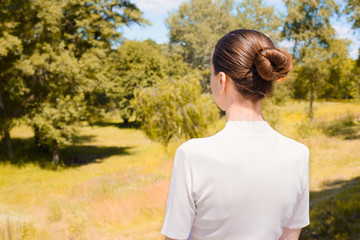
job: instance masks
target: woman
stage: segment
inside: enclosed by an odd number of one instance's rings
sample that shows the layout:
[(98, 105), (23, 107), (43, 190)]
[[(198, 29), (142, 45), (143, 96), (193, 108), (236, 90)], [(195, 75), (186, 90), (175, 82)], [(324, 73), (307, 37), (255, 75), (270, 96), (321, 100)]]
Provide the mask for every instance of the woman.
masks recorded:
[(303, 144), (282, 135), (270, 127), (261, 113), (261, 103), (265, 96), (270, 95), (275, 81), (281, 82), (293, 66), (291, 56), (285, 50), (277, 49), (269, 37), (257, 31), (246, 29), (240, 29), (228, 33), (220, 39), (213, 50), (211, 60), (211, 89), (215, 100), (220, 109), (226, 112), (226, 125), (221, 131), (210, 137), (189, 139), (176, 150), (164, 222), (160, 232), (169, 239), (214, 240), (259, 240), (298, 239), (302, 227), (309, 225), (309, 149)]

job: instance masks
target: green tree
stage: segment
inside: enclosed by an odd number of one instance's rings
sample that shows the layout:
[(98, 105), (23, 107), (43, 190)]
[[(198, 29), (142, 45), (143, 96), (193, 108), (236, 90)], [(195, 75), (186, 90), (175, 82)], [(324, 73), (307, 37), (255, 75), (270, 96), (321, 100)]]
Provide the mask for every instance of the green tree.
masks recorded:
[(285, 19), (285, 24), (283, 30), (283, 37), (288, 40), (294, 41), (293, 55), (295, 56), (294, 63), (299, 65), (293, 68), (297, 74), (296, 80), (298, 87), (297, 86), (295, 95), (307, 88), (310, 92), (309, 96), (310, 102), (309, 113), (310, 121), (313, 121), (313, 102), (318, 88), (327, 76), (328, 69), (329, 65), (325, 64), (331, 56), (331, 51), (328, 52), (331, 39), (335, 39), (335, 32), (330, 23), (330, 17), (339, 10), (338, 5), (334, 0), (322, 0), (318, 1), (306, 0), (302, 1), (292, 0), (285, 0), (287, 11), (287, 15)]
[(351, 58), (348, 58), (344, 61), (342, 66), (336, 66), (342, 69), (340, 71), (341, 76), (340, 77), (340, 81), (339, 85), (337, 89), (338, 91), (337, 98), (342, 99), (359, 99), (359, 91), (360, 75), (356, 65), (356, 61)]
[(137, 86), (142, 87), (147, 87), (165, 77), (165, 65), (167, 64), (165, 58), (161, 55), (160, 46), (151, 40), (139, 41), (134, 41), (124, 40), (121, 46), (114, 52), (110, 55), (113, 65), (114, 77), (112, 81), (114, 85), (113, 91), (106, 94), (112, 100), (110, 101), (116, 103), (115, 109), (120, 109), (120, 115), (126, 124), (132, 116), (133, 117), (135, 109), (130, 102), (134, 97), (134, 90)]
[(351, 82), (352, 85), (351, 90), (351, 96), (354, 96), (354, 98), (359, 99), (360, 99), (360, 48), (359, 50), (359, 56), (357, 60), (355, 62), (354, 60), (353, 66), (350, 73), (347, 76), (348, 79), (349, 77), (352, 81)]
[[(99, 107), (104, 104), (102, 97), (110, 86), (111, 76), (107, 70), (108, 56), (112, 50), (112, 45), (120, 40), (122, 35), (117, 28), (134, 22), (142, 24), (148, 22), (141, 17), (141, 13), (134, 4), (126, 0), (105, 1), (99, 0), (62, 0), (48, 1), (44, 0), (28, 1), (5, 0), (0, 2), (1, 19), (0, 52), (0, 77), (1, 81), (0, 94), (2, 102), (2, 129), (9, 128), (11, 122), (16, 115), (11, 113), (13, 105), (21, 109), (21, 116), (25, 116), (29, 124), (34, 127), (35, 135), (35, 141), (38, 145), (47, 146), (52, 150), (54, 163), (59, 162), (59, 147), (70, 143), (76, 134), (76, 126), (80, 121), (95, 118), (100, 114)], [(10, 38), (15, 40), (13, 45), (3, 45)]]
[(144, 88), (149, 87), (166, 78), (182, 75), (190, 71), (188, 64), (184, 63), (183, 58), (178, 54), (169, 49), (168, 45), (157, 45), (153, 40), (136, 41), (124, 40), (120, 47), (110, 55), (111, 63), (111, 71), (113, 75), (111, 91), (106, 92), (106, 96), (112, 104), (111, 110), (116, 111), (120, 111), (120, 115), (126, 124), (130, 118), (132, 118), (141, 123), (142, 115), (142, 111), (137, 111), (136, 107), (131, 103), (135, 96), (134, 91), (137, 88)]
[[(25, 95), (30, 91), (25, 84), (24, 80), (17, 75), (18, 71), (13, 67), (22, 56), (24, 49), (21, 37), (28, 38), (28, 32), (23, 31), (27, 24), (25, 16), (16, 10), (11, 13), (7, 7), (11, 2), (13, 9), (19, 9), (23, 7), (28, 8), (30, 4), (29, 1), (1, 1), (0, 4), (0, 128), (6, 148), (7, 154), (9, 158), (14, 158), (14, 152), (11, 144), (10, 131), (14, 124), (14, 119), (24, 116), (26, 108), (31, 100), (31, 97)], [(27, 14), (33, 14), (30, 10)], [(30, 15), (26, 17), (30, 19)]]
[(236, 26), (235, 21), (234, 23), (235, 16), (229, 13), (233, 10), (233, 1), (219, 1), (215, 2), (211, 0), (191, 0), (181, 4), (176, 12), (172, 13), (166, 20), (169, 30), (170, 40), (170, 44), (176, 43), (180, 43), (184, 50), (184, 58), (186, 62), (190, 63), (192, 67), (201, 67), (209, 65), (211, 51), (219, 37), (220, 37)]
[[(319, 47), (317, 42), (315, 40), (310, 47), (302, 49), (303, 54), (304, 54), (300, 62), (294, 66), (293, 72), (296, 74), (296, 78), (294, 82), (294, 94), (295, 98), (304, 98), (302, 97), (310, 98), (310, 110), (309, 114), (312, 114), (312, 104), (314, 99), (318, 97), (318, 91), (314, 91), (317, 89), (320, 89), (320, 86), (324, 85), (325, 80), (329, 74), (329, 67), (327, 63), (329, 54), (328, 56), (326, 49)], [(310, 119), (312, 118), (312, 115), (309, 115)]]
[[(328, 99), (335, 98), (339, 99), (346, 98), (351, 98), (352, 96), (350, 92), (354, 81), (350, 75), (353, 65), (353, 60), (348, 57), (348, 41), (341, 39), (331, 39), (327, 48), (316, 47), (306, 48), (308, 52), (294, 67), (294, 72), (297, 73), (295, 81), (293, 83), (294, 87), (293, 91), (295, 98), (302, 98), (307, 97), (307, 94), (313, 92), (315, 98), (323, 98)], [(312, 83), (310, 81), (311, 77), (317, 80)]]
[[(170, 44), (180, 44), (183, 48), (183, 53), (185, 61), (191, 64), (192, 68), (209, 69), (211, 51), (220, 37), (232, 30), (240, 28), (247, 28), (259, 30), (269, 34), (276, 39), (276, 32), (279, 28), (281, 24), (281, 15), (272, 8), (274, 7), (266, 6), (262, 0), (248, 0), (239, 2), (230, 0), (191, 0), (181, 4), (178, 10), (172, 13), (166, 20), (169, 30), (170, 40)], [(207, 82), (209, 73), (208, 75), (202, 80)]]
[(326, 64), (329, 71), (328, 75), (325, 80), (324, 84), (318, 89), (319, 94), (319, 98), (332, 99), (344, 99), (352, 98), (351, 93), (351, 88), (353, 79), (349, 75), (352, 69), (354, 60), (348, 57), (348, 46), (350, 42), (342, 39), (331, 39), (328, 50), (329, 56), (328, 60)]
[(266, 34), (273, 40), (275, 44), (281, 40), (281, 33), (280, 28), (282, 25), (284, 16), (272, 6), (267, 6), (263, 0), (243, 0), (245, 1), (236, 2), (235, 6), (236, 8), (236, 20), (237, 28), (248, 28), (260, 31)]

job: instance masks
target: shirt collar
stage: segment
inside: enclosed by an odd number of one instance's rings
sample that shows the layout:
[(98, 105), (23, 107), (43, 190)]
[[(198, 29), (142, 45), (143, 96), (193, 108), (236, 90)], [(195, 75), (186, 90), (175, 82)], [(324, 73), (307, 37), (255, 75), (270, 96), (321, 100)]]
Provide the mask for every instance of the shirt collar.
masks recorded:
[(225, 127), (218, 133), (229, 135), (248, 135), (246, 136), (255, 135), (266, 135), (273, 134), (275, 130), (266, 122), (268, 121), (227, 121)]

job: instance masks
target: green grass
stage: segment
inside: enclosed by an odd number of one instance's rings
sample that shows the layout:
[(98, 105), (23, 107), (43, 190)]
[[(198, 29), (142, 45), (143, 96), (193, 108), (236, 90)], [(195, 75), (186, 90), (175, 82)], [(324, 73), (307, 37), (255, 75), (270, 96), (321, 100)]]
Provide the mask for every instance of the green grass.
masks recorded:
[[(80, 239), (163, 239), (160, 230), (164, 216), (174, 153), (181, 142), (172, 142), (166, 151), (160, 144), (148, 139), (144, 133), (131, 124), (125, 126), (115, 122), (107, 122), (89, 126), (84, 124), (75, 144), (61, 149), (60, 156), (65, 164), (56, 167), (49, 161), (50, 155), (39, 153), (34, 149), (32, 129), (22, 124), (12, 129), (11, 133), (16, 156), (14, 161), (0, 161), (0, 239), (47, 239), (51, 240)], [(314, 102), (314, 121), (310, 123), (306, 118), (307, 102), (293, 101), (281, 106), (267, 105), (263, 115), (274, 128), (283, 134), (306, 144), (310, 149), (311, 224), (302, 230), (301, 239), (359, 239), (360, 165), (360, 147), (359, 128), (360, 104), (355, 102)], [(223, 128), (225, 124), (225, 117), (210, 127), (208, 135), (212, 135)], [(6, 159), (2, 142), (0, 148), (0, 159)]]
[(326, 185), (331, 187), (326, 190), (318, 192), (312, 192), (310, 196), (311, 200), (310, 214), (311, 224), (302, 231), (302, 239), (323, 239), (328, 240), (333, 239), (337, 240), (348, 239), (360, 239), (360, 177), (359, 177), (346, 181), (338, 181), (326, 183)]

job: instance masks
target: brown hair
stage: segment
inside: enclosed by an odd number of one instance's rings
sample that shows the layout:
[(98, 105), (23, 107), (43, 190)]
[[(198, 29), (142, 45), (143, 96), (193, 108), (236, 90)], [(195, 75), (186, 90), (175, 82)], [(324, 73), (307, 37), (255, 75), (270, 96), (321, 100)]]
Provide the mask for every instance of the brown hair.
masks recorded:
[(247, 29), (238, 29), (228, 33), (218, 41), (214, 49), (212, 59), (215, 75), (222, 71), (233, 80), (238, 91), (245, 99), (249, 99), (254, 102), (270, 95), (273, 89), (273, 82), (278, 79), (285, 77), (292, 67), (292, 58), (290, 54), (284, 50), (276, 48), (270, 38), (258, 31)]

